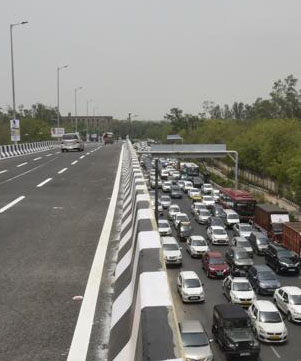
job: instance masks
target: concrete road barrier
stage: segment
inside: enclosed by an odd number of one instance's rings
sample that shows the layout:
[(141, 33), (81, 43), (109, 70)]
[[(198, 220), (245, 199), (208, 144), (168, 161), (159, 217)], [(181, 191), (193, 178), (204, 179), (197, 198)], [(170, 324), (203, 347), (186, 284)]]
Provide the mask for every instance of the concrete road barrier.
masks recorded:
[(43, 141), (45, 142), (25, 143), (6, 145), (0, 145), (0, 159), (19, 156), (31, 153), (39, 152), (59, 148), (60, 144), (58, 141)]

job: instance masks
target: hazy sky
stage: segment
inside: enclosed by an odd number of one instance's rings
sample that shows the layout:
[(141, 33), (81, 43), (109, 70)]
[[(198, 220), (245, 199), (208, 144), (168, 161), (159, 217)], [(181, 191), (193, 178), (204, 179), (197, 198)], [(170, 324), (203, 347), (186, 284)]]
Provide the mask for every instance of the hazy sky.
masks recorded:
[(78, 95), (78, 113), (86, 115), (86, 99), (93, 99), (89, 106), (91, 114), (111, 115), (124, 120), (129, 112), (139, 115), (138, 119), (161, 119), (171, 107), (178, 106), (188, 113), (199, 113), (203, 100), (212, 100), (222, 104), (239, 100), (252, 103), (257, 96), (266, 97), (270, 91), (273, 81), (292, 73), (301, 81), (301, 28), (300, 24), (301, 0), (84, 0), (0, 0), (0, 107), (12, 103), (9, 31), (9, 24), (28, 19), (29, 24), (14, 28), (15, 69), (16, 85), (16, 103), (27, 106), (37, 102), (56, 106), (56, 67), (69, 64), (71, 68), (61, 71), (61, 113), (74, 112), (74, 88), (80, 86), (84, 88)]

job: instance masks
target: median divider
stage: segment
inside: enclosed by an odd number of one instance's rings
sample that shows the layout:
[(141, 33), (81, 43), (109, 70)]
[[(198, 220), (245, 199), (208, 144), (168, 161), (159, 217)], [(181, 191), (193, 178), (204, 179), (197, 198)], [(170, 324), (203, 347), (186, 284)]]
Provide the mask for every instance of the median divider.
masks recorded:
[(42, 141), (44, 142), (26, 143), (22, 143), (7, 145), (0, 145), (0, 159), (9, 158), (23, 155), (33, 153), (35, 153), (58, 148), (60, 143), (57, 141)]
[(111, 328), (108, 355), (108, 361), (159, 360), (182, 360), (182, 354), (174, 309), (168, 283), (166, 270), (163, 264), (160, 239), (153, 211), (151, 207), (150, 197), (144, 180), (136, 153), (129, 140), (125, 146), (122, 174), (123, 197), (123, 207), (118, 258), (116, 268), (111, 320)]

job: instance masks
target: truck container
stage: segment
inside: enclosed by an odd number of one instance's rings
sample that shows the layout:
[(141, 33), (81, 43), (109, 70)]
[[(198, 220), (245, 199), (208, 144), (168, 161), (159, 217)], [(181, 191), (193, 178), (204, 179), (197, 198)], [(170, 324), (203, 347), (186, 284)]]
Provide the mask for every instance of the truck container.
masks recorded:
[(283, 224), (283, 237), (282, 235), (283, 241), (283, 245), (290, 250), (295, 252), (300, 258), (301, 256), (301, 222), (287, 222)]
[(104, 132), (102, 139), (103, 137), (103, 141), (104, 145), (111, 144), (113, 144), (115, 140), (114, 135), (112, 132), (106, 132), (105, 134)]
[(266, 232), (268, 237), (272, 240), (276, 242), (281, 243), (282, 241), (283, 223), (289, 222), (289, 214), (287, 211), (280, 208), (274, 205), (268, 204), (256, 204), (255, 210), (254, 225), (261, 230)]

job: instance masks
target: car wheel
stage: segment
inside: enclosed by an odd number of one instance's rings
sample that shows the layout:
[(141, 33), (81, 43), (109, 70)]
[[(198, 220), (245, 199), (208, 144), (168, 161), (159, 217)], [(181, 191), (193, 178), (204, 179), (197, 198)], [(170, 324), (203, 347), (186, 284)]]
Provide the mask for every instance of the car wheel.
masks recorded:
[(278, 275), (280, 272), (280, 266), (277, 266), (275, 270), (275, 271)]
[(287, 313), (287, 318), (289, 322), (292, 322), (292, 316), (290, 312)]

